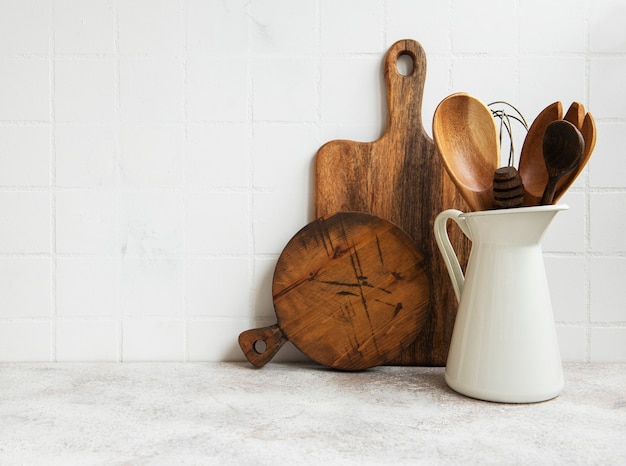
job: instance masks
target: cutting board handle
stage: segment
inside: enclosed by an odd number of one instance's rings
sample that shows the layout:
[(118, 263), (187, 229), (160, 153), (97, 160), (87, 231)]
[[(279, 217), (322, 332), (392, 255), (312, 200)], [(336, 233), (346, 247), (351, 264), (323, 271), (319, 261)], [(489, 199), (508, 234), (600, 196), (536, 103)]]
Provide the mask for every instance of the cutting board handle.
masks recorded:
[(261, 367), (268, 363), (274, 356), (287, 340), (287, 339), (277, 324), (272, 326), (248, 330), (241, 333), (239, 337), (239, 344), (248, 361), (256, 367)]
[[(419, 42), (411, 39), (404, 39), (394, 43), (387, 52), (384, 62), (384, 70), (388, 108), (388, 132), (396, 134), (404, 134), (408, 126), (423, 131), (423, 125), (421, 117), (422, 102), (427, 64), (426, 54)], [(405, 55), (412, 59), (412, 68), (407, 75), (403, 75), (398, 69), (398, 59)]]

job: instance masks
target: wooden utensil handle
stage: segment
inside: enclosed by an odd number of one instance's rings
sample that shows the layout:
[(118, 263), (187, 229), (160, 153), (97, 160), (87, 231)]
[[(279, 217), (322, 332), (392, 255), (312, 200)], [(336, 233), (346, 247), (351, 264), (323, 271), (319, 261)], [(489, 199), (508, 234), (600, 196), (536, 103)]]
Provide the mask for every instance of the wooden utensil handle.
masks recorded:
[(277, 324), (272, 326), (261, 328), (248, 330), (241, 333), (239, 337), (239, 344), (246, 358), (256, 367), (261, 367), (268, 363), (274, 356), (287, 340), (287, 339)]

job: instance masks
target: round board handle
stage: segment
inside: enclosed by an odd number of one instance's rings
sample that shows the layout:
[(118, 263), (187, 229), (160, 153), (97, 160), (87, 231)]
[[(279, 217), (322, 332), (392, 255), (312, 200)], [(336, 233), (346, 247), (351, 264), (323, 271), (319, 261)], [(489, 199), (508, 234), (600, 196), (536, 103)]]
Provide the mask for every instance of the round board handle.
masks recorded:
[(249, 330), (242, 332), (239, 336), (239, 344), (248, 361), (256, 367), (261, 367), (268, 363), (274, 356), (287, 340), (277, 323), (272, 326)]

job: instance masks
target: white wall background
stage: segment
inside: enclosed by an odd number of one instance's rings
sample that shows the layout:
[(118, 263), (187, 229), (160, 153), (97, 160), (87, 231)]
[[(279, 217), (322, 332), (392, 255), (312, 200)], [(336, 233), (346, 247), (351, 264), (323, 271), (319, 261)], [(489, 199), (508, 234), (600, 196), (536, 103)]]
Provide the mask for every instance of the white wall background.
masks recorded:
[[(582, 101), (597, 119), (598, 141), (592, 161), (564, 201), (571, 207), (552, 224), (543, 245), (564, 361), (626, 361), (626, 234), (626, 31), (623, 26), (626, 4), (623, 0), (248, 0), (0, 0), (0, 361), (139, 360), (242, 360), (236, 337), (242, 330), (275, 322), (270, 293), (271, 275), (278, 255), (290, 237), (312, 218), (312, 158), (325, 141), (338, 138), (368, 141), (378, 138), (385, 126), (381, 62), (386, 49), (399, 38), (420, 40), (429, 56), (423, 119), (429, 134), (434, 106), (450, 92), (467, 91), (486, 101), (503, 99), (516, 104), (530, 121), (551, 101)], [(281, 350), (281, 358), (299, 357), (294, 347)]]

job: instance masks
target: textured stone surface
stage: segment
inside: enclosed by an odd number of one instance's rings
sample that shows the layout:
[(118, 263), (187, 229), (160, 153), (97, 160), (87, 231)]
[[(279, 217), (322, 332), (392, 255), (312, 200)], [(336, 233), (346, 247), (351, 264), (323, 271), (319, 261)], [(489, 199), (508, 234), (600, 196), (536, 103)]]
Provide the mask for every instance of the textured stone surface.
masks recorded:
[(0, 464), (261, 464), (626, 464), (626, 364), (565, 364), (566, 387), (558, 399), (529, 405), (507, 405), (474, 400), (458, 395), (445, 385), (442, 368), (380, 367), (357, 373), (340, 372), (309, 364), (271, 364), (256, 370), (246, 363), (54, 363), (46, 364), (0, 364)]

